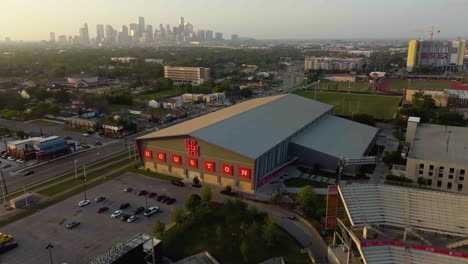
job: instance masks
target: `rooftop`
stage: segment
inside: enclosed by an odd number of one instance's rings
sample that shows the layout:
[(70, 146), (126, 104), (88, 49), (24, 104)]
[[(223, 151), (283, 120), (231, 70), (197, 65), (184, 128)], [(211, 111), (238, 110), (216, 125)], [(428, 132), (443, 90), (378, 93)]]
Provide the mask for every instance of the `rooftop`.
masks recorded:
[(193, 119), (147, 135), (138, 139), (145, 139), (189, 135), (222, 147), (250, 158), (256, 158), (295, 133), (319, 117), (330, 111), (333, 107), (330, 105), (311, 100), (297, 95), (289, 94), (254, 99)]
[(331, 115), (327, 115), (316, 122), (305, 130), (292, 140), (293, 143), (321, 152), (330, 156), (337, 157), (343, 156), (349, 158), (359, 158), (363, 156), (367, 148), (378, 132), (377, 128), (365, 125), (352, 121)]
[(468, 164), (468, 128), (464, 127), (447, 126), (428, 124), (418, 124), (416, 131), (408, 156), (408, 158), (419, 159), (454, 164)]

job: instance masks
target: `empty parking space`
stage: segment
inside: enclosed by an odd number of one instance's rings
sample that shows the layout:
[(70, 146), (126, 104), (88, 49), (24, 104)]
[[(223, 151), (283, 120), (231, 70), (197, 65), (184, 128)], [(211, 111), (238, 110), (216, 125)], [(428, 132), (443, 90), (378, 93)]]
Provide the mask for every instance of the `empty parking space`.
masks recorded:
[[(0, 263), (46, 263), (50, 260), (45, 246), (50, 243), (54, 244), (53, 255), (54, 263), (86, 263), (103, 253), (118, 242), (123, 242), (137, 233), (145, 233), (150, 234), (153, 221), (158, 218), (167, 225), (171, 223), (170, 214), (171, 208), (182, 205), (188, 194), (199, 191), (191, 187), (177, 187), (169, 183), (147, 177), (131, 174), (126, 174), (118, 178), (86, 191), (87, 197), (92, 203), (84, 207), (79, 207), (78, 203), (84, 199), (84, 192), (26, 218), (20, 220), (3, 228), (0, 232), (13, 235), (20, 246), (0, 256)], [(161, 212), (157, 213), (149, 218), (140, 213), (140, 218), (132, 223), (123, 222), (119, 219), (114, 219), (109, 216), (124, 203), (130, 203), (129, 208), (122, 210), (127, 214), (132, 214), (137, 207), (146, 206), (146, 198), (149, 207), (156, 206), (161, 207)], [(140, 190), (166, 195), (175, 198), (177, 201), (171, 205), (163, 204), (155, 199), (137, 195)], [(81, 221), (80, 225), (72, 229), (66, 229), (65, 225), (76, 220)], [(99, 214), (95, 211), (104, 206), (110, 207), (107, 211)], [(106, 200), (96, 203), (93, 199), (99, 196), (105, 196)], [(126, 187), (134, 188), (132, 192), (123, 192)]]

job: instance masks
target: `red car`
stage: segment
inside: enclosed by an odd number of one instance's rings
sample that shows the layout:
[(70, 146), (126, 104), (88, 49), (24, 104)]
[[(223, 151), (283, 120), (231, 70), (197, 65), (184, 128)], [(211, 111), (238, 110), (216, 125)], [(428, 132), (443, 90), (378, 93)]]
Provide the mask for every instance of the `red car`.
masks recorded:
[(157, 195), (157, 194), (153, 192), (149, 192), (151, 193), (147, 194), (147, 197), (150, 198), (151, 198)]
[(109, 209), (108, 207), (102, 207), (100, 208), (95, 212), (100, 213), (101, 213)]

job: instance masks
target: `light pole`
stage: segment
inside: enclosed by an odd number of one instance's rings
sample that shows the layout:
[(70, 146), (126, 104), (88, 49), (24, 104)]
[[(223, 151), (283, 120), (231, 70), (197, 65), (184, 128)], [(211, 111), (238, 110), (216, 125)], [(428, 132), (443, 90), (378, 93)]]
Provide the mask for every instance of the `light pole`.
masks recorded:
[(145, 195), (145, 210), (148, 210), (147, 197), (147, 195)]
[(73, 161), (74, 172), (75, 174), (75, 178), (78, 179), (77, 170), (76, 163), (79, 161), (77, 159)]
[(54, 248), (54, 245), (49, 243), (46, 247), (46, 248), (44, 249), (49, 250), (50, 262), (52, 264), (53, 264), (52, 252), (52, 248)]
[(85, 166), (87, 165), (83, 165), (83, 170), (84, 174), (83, 175), (83, 179), (82, 184), (83, 182), (84, 196), (84, 200), (87, 200), (86, 185), (86, 179), (87, 181), (86, 172), (86, 168)]
[(3, 183), (5, 192), (7, 194), (8, 193), (6, 183), (4, 177), (3, 170), (0, 170), (0, 171), (2, 178)]

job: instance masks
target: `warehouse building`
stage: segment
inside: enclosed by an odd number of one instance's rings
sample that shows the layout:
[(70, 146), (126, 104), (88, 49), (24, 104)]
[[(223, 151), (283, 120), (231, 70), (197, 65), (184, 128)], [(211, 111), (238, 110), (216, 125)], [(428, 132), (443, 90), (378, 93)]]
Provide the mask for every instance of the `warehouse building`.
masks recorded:
[[(333, 116), (333, 106), (291, 94), (254, 99), (160, 130), (136, 139), (142, 165), (146, 169), (184, 178), (198, 178), (205, 182), (224, 186), (228, 185), (243, 192), (254, 192), (262, 185), (268, 182), (283, 168), (294, 161), (312, 166), (318, 162), (323, 170), (335, 171), (340, 157), (359, 158), (366, 155), (373, 145), (378, 129)], [(347, 166), (345, 173), (356, 174), (357, 168)]]

